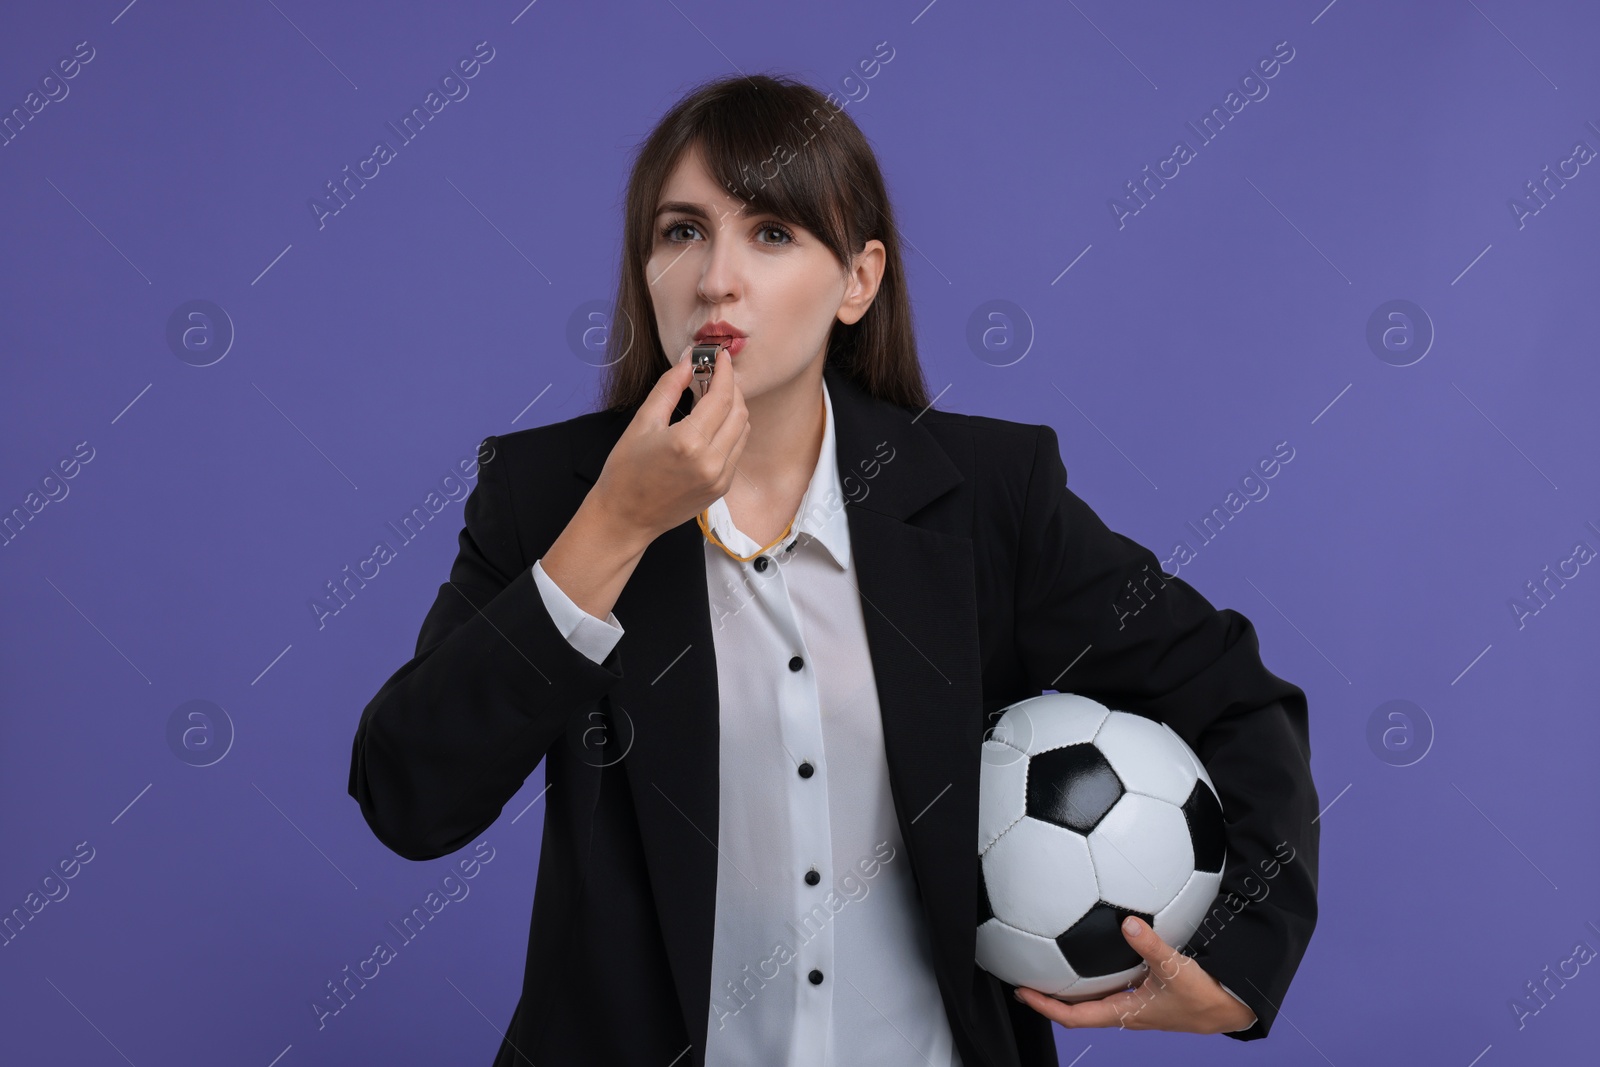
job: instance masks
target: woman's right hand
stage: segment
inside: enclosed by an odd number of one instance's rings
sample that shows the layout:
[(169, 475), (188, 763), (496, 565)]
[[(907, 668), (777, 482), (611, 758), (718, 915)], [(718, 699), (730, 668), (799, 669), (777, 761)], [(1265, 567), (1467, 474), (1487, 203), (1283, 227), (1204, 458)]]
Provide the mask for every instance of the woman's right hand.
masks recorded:
[(697, 398), (690, 413), (674, 424), (669, 420), (684, 390), (692, 387), (691, 344), (685, 347), (672, 367), (663, 373), (609, 454), (592, 493), (599, 497), (606, 512), (641, 536), (645, 544), (693, 517), (725, 494), (730, 487), (749, 434), (749, 417), (742, 394), (735, 382), (727, 349), (719, 347), (712, 382), (704, 397)]

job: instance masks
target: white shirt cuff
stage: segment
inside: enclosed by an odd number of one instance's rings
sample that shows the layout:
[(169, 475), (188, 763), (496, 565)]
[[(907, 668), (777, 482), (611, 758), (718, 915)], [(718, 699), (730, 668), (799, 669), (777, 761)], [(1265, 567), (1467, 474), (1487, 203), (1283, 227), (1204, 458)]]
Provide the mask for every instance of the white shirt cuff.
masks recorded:
[[(1255, 1025), (1258, 1020), (1252, 1008), (1252, 1019), (1250, 1023), (1233, 1031), (1226, 1032), (1239, 1032)], [(1246, 1003), (1236, 993), (1227, 986), (1219, 982), (1222, 988), (1242, 1004)]]
[(545, 572), (539, 560), (532, 565), (533, 578), (552, 620), (569, 643), (593, 662), (599, 664), (606, 658), (625, 632), (613, 613), (608, 613), (607, 619), (603, 621), (590, 614), (576, 604)]

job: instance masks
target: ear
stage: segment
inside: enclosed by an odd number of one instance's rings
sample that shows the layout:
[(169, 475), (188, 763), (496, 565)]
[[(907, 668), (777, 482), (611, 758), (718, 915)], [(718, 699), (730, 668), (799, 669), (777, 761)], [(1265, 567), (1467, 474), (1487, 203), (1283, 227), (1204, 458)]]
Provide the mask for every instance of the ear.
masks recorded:
[(857, 322), (868, 310), (877, 294), (886, 264), (886, 248), (881, 240), (873, 239), (866, 242), (862, 250), (853, 256), (846, 279), (846, 290), (837, 314), (838, 320), (848, 325)]

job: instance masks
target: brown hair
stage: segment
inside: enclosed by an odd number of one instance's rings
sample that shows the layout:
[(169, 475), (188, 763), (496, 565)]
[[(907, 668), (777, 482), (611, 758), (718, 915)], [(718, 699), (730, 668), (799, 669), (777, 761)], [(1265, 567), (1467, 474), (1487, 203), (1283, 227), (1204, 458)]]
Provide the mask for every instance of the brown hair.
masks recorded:
[(866, 136), (829, 95), (784, 76), (726, 76), (701, 85), (674, 105), (639, 146), (627, 187), (620, 275), (602, 386), (602, 407), (618, 411), (635, 411), (670, 364), (657, 331), (645, 265), (653, 249), (655, 212), (662, 188), (684, 152), (697, 145), (712, 179), (750, 208), (805, 227), (831, 251), (842, 267), (873, 238), (885, 244), (885, 269), (872, 305), (854, 325), (834, 321), (825, 356), (827, 363), (875, 397), (910, 408), (926, 408), (928, 399), (915, 341), (898, 236), (882, 173)]

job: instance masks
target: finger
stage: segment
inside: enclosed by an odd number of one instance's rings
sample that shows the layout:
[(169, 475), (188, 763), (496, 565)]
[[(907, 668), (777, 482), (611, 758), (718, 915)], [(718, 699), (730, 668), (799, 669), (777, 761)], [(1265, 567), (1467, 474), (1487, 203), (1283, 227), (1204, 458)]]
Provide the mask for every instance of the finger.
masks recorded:
[[(714, 389), (719, 378), (727, 406), (714, 440), (717, 447), (725, 452), (728, 465), (737, 471), (737, 463), (751, 435), (751, 426), (748, 409), (744, 401), (742, 391), (735, 380), (732, 368), (732, 356), (725, 349), (718, 352), (719, 371), (714, 377)], [(739, 470), (738, 475), (748, 483), (749, 479)]]
[[(708, 440), (709, 445), (724, 459), (720, 477), (727, 477), (730, 469), (737, 471), (737, 462), (749, 437), (751, 426), (746, 412), (736, 396), (727, 400), (729, 410)], [(709, 411), (705, 414), (708, 422), (714, 412)], [(710, 403), (709, 391), (702, 403)]]
[(730, 419), (713, 441), (713, 445), (723, 457), (724, 465), (721, 474), (726, 483), (724, 491), (731, 486), (734, 476), (748, 478), (738, 468), (738, 463), (750, 435), (751, 427), (747, 420), (741, 425)]
[(1157, 935), (1151, 927), (1137, 917), (1131, 915), (1126, 917), (1121, 926), (1125, 938), (1147, 963), (1151, 974), (1162, 981), (1169, 982), (1178, 978), (1182, 971), (1183, 956), (1179, 952)]
[(1101, 998), (1073, 1003), (1067, 1003), (1028, 987), (1017, 987), (1023, 1002), (1054, 1021), (1071, 1028), (1110, 1027), (1123, 1027), (1125, 1018), (1136, 1017), (1138, 1012), (1146, 1005), (1146, 1000), (1133, 990), (1120, 991)]
[[(724, 398), (727, 409), (723, 414), (720, 424), (716, 425), (712, 439), (714, 445), (720, 450), (731, 457), (732, 449), (742, 438), (743, 433), (749, 426), (748, 412), (735, 394)], [(708, 411), (707, 416), (708, 420), (715, 412)], [(710, 400), (709, 391), (706, 400)]]
[(713, 377), (712, 389), (720, 388), (731, 396), (734, 385), (731, 369), (732, 358), (729, 349), (724, 345), (719, 344), (716, 351), (715, 360), (716, 371)]
[(667, 425), (674, 410), (680, 401), (682, 392), (690, 386), (692, 371), (691, 361), (687, 358), (693, 346), (692, 342), (681, 351), (678, 358), (659, 378), (641, 405), (640, 412), (654, 424)]

